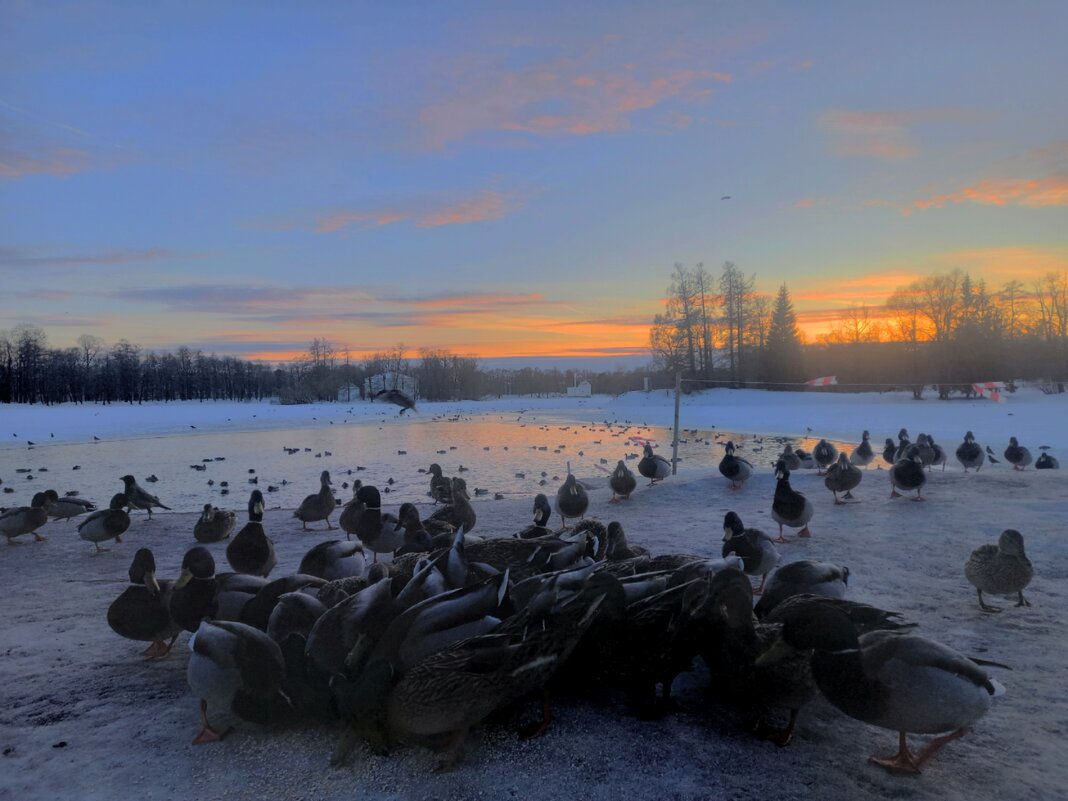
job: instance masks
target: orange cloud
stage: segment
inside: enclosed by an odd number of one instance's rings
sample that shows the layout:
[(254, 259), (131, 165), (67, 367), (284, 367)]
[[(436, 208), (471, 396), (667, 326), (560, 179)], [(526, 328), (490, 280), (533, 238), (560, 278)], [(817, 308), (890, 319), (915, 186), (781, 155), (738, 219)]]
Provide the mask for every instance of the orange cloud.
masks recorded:
[(883, 111), (832, 109), (821, 115), (817, 124), (832, 136), (830, 149), (833, 154), (846, 157), (861, 156), (887, 160), (904, 160), (916, 155), (917, 151), (909, 136), (909, 129), (921, 123), (944, 122), (969, 122), (976, 118), (976, 113), (953, 109), (939, 109), (900, 111)]
[(29, 156), (7, 148), (0, 148), (0, 179), (15, 179), (32, 175), (46, 175), (58, 177), (79, 173), (88, 169), (88, 158), (84, 151), (67, 148), (54, 148), (39, 156)]
[(317, 233), (334, 233), (353, 224), (364, 228), (384, 226), (408, 221), (420, 227), (433, 227), (489, 221), (501, 218), (522, 206), (526, 200), (517, 194), (488, 189), (483, 189), (470, 196), (431, 203), (417, 203), (408, 209), (346, 210), (335, 212), (319, 219), (314, 227)]
[(950, 203), (957, 204), (968, 202), (981, 204), (1002, 206), (1015, 205), (1033, 208), (1068, 205), (1068, 176), (1054, 176), (1048, 178), (1031, 180), (1019, 179), (989, 179), (980, 181), (973, 185), (965, 187), (955, 192), (933, 196), (926, 200), (913, 201), (912, 206), (919, 209), (941, 208)]

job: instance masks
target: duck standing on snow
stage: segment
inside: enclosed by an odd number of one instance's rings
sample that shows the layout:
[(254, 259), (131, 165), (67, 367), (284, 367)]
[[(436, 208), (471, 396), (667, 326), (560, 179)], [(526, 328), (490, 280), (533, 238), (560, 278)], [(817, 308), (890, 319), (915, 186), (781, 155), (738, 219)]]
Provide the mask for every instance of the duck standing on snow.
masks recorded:
[(794, 471), (801, 469), (801, 460), (795, 452), (792, 444), (786, 444), (782, 453), (779, 457), (789, 471)]
[[(156, 566), (152, 552), (146, 548), (141, 548), (136, 553), (129, 569), (130, 584), (110, 606), (107, 613), (108, 624), (114, 632), (127, 639), (151, 643), (142, 655), (152, 658), (161, 658), (169, 653), (180, 631), (180, 627), (171, 620), (169, 605), (173, 582), (166, 580), (160, 581), (155, 578)], [(170, 643), (163, 642), (170, 637)]]
[(336, 504), (331, 488), (331, 480), (329, 472), (324, 470), (320, 476), (320, 489), (318, 493), (307, 496), (294, 513), (294, 517), (301, 520), (303, 530), (308, 532), (307, 523), (323, 520), (327, 523), (328, 530), (334, 529), (329, 519), (335, 508)]
[(534, 501), (533, 524), (514, 535), (521, 539), (528, 539), (546, 536), (551, 533), (548, 527), (552, 514), (552, 510), (547, 497), (543, 494), (538, 494)]
[(671, 473), (671, 465), (669, 461), (662, 456), (654, 454), (651, 444), (646, 443), (643, 448), (643, 458), (639, 461), (638, 468), (639, 473), (644, 477), (650, 479), (650, 486), (668, 477)]
[(920, 501), (924, 500), (921, 493), (923, 487), (926, 482), (926, 476), (919, 453), (914, 450), (910, 450), (908, 455), (896, 462), (888, 472), (892, 485), (891, 499), (901, 497), (898, 489), (908, 492), (915, 490), (918, 494), (913, 500)]
[(51, 519), (64, 520), (79, 516), (88, 513), (97, 511), (97, 505), (91, 501), (72, 496), (68, 496), (61, 498), (55, 490), (50, 489), (45, 491), (46, 496), (52, 499), (48, 514)]
[(431, 521), (442, 521), (451, 525), (457, 530), (461, 528), (468, 534), (473, 530), (477, 522), (477, 514), (471, 502), (465, 479), (458, 477), (452, 477), (451, 482), (450, 503), (431, 514), (427, 521), (428, 526), (432, 525)]
[(99, 543), (111, 539), (121, 543), (121, 535), (126, 532), (130, 525), (130, 516), (123, 507), (128, 503), (124, 493), (117, 493), (111, 500), (108, 509), (94, 512), (79, 524), (77, 529), (80, 538), (94, 544), (98, 552), (107, 549), (102, 549)]
[(947, 459), (945, 450), (938, 444), (934, 440), (933, 436), (927, 434), (927, 440), (928, 444), (933, 450), (933, 457), (931, 462), (931, 466), (941, 466), (943, 472), (944, 472)]
[(248, 508), (248, 521), (228, 545), (226, 551), (227, 561), (236, 572), (250, 575), (266, 577), (277, 563), (273, 542), (266, 534), (262, 523), (264, 511), (264, 497), (258, 488), (251, 493)]
[(440, 503), (451, 503), (451, 481), (449, 477), (445, 477), (439, 464), (435, 463), (430, 465), (429, 471), (431, 475), (430, 484), (430, 494), (433, 499), (435, 504)]
[(0, 534), (7, 536), (8, 544), (12, 544), (13, 538), (26, 534), (32, 533), (38, 542), (47, 540), (44, 536), (37, 533), (37, 529), (44, 525), (48, 522), (48, 509), (51, 501), (44, 492), (35, 494), (31, 500), (31, 505), (27, 507), (15, 507), (0, 513)]
[(780, 557), (772, 542), (771, 537), (759, 529), (746, 528), (737, 514), (732, 510), (725, 515), (722, 554), (724, 558), (734, 554), (742, 558), (744, 572), (749, 575), (759, 575), (761, 579), (759, 587), (752, 593), (762, 594), (767, 576), (779, 561)]
[(556, 496), (556, 509), (562, 520), (563, 527), (567, 528), (567, 518), (582, 518), (587, 510), (589, 503), (588, 495), (585, 489), (570, 471), (570, 466), (568, 463), (568, 474), (563, 485), (559, 489)]
[(985, 455), (981, 446), (976, 442), (973, 433), (967, 430), (962, 443), (956, 450), (956, 458), (963, 465), (965, 474), (969, 468), (973, 468), (978, 472), (985, 460)]
[(869, 439), (870, 436), (869, 431), (865, 430), (862, 435), (862, 442), (855, 448), (850, 456), (850, 463), (858, 467), (865, 467), (873, 461), (875, 455)]
[[(893, 772), (918, 774), (926, 762), (947, 743), (958, 738), (990, 709), (992, 697), (1003, 692), (975, 662), (946, 646), (916, 634), (891, 631), (876, 631), (859, 635), (845, 613), (830, 606), (805, 604), (783, 612), (780, 639), (756, 661), (761, 667), (812, 649), (812, 676), (824, 696), (839, 710), (860, 721), (899, 732), (899, 751), (891, 757), (871, 757), (869, 761)], [(919, 754), (913, 755), (907, 747), (907, 733), (943, 734), (933, 739)]]
[(789, 481), (790, 473), (781, 459), (775, 467), (776, 486), (772, 506), (772, 517), (779, 524), (780, 533), (775, 542), (789, 542), (783, 535), (783, 525), (801, 529), (798, 536), (805, 538), (811, 536), (808, 526), (814, 512), (814, 508), (810, 500), (792, 488)]
[(356, 526), (356, 534), (363, 546), (373, 552), (373, 562), (377, 562), (378, 553), (391, 554), (405, 544), (405, 529), (393, 514), (383, 514), (381, 510), (381, 495), (376, 487), (364, 484), (356, 495), (364, 503), (365, 507)]
[(813, 450), (813, 456), (818, 466), (820, 473), (836, 462), (838, 457), (837, 449), (825, 439), (821, 439), (817, 444)]
[(887, 437), (882, 454), (883, 459), (888, 465), (893, 466), (896, 461), (897, 446), (891, 438)]
[(203, 617), (216, 617), (219, 607), (217, 599), (218, 583), (216, 579), (214, 559), (209, 551), (202, 546), (195, 546), (184, 554), (179, 578), (174, 582), (169, 603), (169, 610), (172, 620), (180, 627), (192, 633), (196, 631)]
[(965, 576), (977, 590), (980, 609), (986, 612), (1000, 612), (1000, 608), (984, 604), (983, 592), (1005, 595), (1018, 594), (1017, 606), (1031, 606), (1029, 602), (1025, 600), (1022, 591), (1030, 582), (1033, 576), (1032, 564), (1025, 554), (1023, 538), (1019, 531), (1008, 529), (1001, 534), (997, 545), (990, 544), (984, 545), (974, 551), (965, 565)]
[(1010, 437), (1009, 445), (1004, 452), (1005, 460), (1012, 464), (1014, 470), (1022, 470), (1032, 463), (1032, 457), (1030, 452), (1026, 447), (1020, 446), (1016, 437)]
[(1059, 461), (1047, 452), (1043, 452), (1035, 462), (1035, 469), (1059, 469)]
[(929, 440), (928, 435), (924, 433), (920, 433), (917, 437), (916, 448), (917, 452), (920, 457), (922, 466), (928, 468), (932, 465), (935, 459), (936, 453)]
[(752, 475), (753, 469), (751, 463), (744, 459), (735, 456), (735, 447), (732, 441), (728, 441), (725, 447), (725, 453), (719, 464), (719, 472), (731, 481), (730, 489), (738, 489)]
[(124, 475), (121, 479), (124, 483), (128, 511), (135, 509), (147, 510), (149, 519), (152, 519), (152, 509), (156, 507), (170, 511), (170, 508), (161, 503), (158, 497), (149, 493), (138, 485), (135, 478), (131, 475)]
[(625, 464), (623, 460), (619, 460), (615, 469), (610, 476), (609, 483), (613, 493), (611, 502), (615, 502), (620, 499), (624, 500), (629, 499), (631, 494), (635, 489), (637, 484), (636, 479), (633, 473)]
[(356, 525), (365, 506), (358, 496), (359, 491), (362, 486), (362, 481), (358, 479), (353, 482), (352, 488), (353, 492), (353, 498), (347, 503), (344, 506), (339, 517), (339, 527), (346, 532), (347, 539), (351, 539), (352, 535), (356, 534)]
[(898, 443), (895, 455), (895, 462), (905, 458), (911, 445), (907, 429), (903, 428), (899, 430), (898, 439)]
[(843, 452), (839, 454), (837, 463), (828, 470), (825, 479), (825, 485), (834, 495), (834, 505), (844, 505), (844, 501), (838, 500), (838, 492), (844, 492), (844, 499), (854, 499), (850, 491), (859, 485), (864, 475), (860, 469), (852, 464), (846, 454)]
[(236, 514), (230, 510), (221, 510), (209, 503), (205, 503), (202, 513), (194, 527), (194, 536), (197, 541), (203, 543), (209, 543), (216, 542), (229, 537), (236, 523)]

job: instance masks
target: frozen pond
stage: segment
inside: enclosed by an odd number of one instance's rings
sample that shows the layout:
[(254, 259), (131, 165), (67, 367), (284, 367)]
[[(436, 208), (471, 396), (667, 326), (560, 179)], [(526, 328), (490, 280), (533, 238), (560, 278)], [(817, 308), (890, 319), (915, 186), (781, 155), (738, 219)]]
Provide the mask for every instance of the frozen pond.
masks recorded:
[[(439, 419), (412, 417), (233, 433), (205, 433), (109, 440), (89, 443), (39, 444), (32, 448), (10, 445), (0, 450), (0, 479), (15, 492), (0, 495), (0, 507), (28, 503), (33, 492), (53, 487), (62, 495), (73, 489), (102, 505), (123, 486), (118, 477), (129, 473), (175, 511), (198, 511), (208, 500), (221, 507), (244, 510), (251, 489), (260, 488), (271, 508), (293, 508), (317, 488), (320, 470), (330, 470), (336, 497), (347, 501), (352, 491), (342, 486), (357, 478), (391, 492), (382, 499), (387, 507), (408, 500), (425, 501), (429, 481), (425, 471), (433, 461), (441, 465), (446, 475), (463, 475), (476, 502), (492, 502), (495, 494), (528, 496), (545, 491), (551, 498), (566, 475), (568, 460), (574, 473), (589, 486), (607, 486), (607, 474), (622, 457), (636, 473), (642, 446), (633, 438), (652, 440), (659, 454), (671, 457), (671, 430), (621, 422), (609, 424), (580, 423), (547, 413), (523, 415), (498, 413)], [(689, 429), (680, 436), (680, 470), (713, 469), (723, 455), (722, 444), (731, 438), (739, 446), (738, 455), (750, 460), (758, 470), (766, 471), (786, 440), (810, 449), (817, 441)], [(855, 443), (834, 443), (851, 450)], [(159, 481), (145, 482), (153, 474)]]

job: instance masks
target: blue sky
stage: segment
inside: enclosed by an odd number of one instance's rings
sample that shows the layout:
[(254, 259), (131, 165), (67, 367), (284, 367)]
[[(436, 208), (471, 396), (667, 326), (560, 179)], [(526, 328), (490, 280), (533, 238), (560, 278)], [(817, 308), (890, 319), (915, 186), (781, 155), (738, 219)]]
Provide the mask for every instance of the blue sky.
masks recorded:
[(674, 264), (737, 262), (768, 292), (786, 280), (810, 334), (856, 301), (878, 304), (892, 288), (921, 274), (961, 267), (993, 284), (1068, 268), (1068, 106), (1064, 101), (1068, 3), (917, 3), (537, 3), (274, 4), (2, 2), (0, 98), (0, 330), (24, 321), (40, 324), (60, 346), (86, 332), (160, 348), (185, 344), (263, 358), (285, 358), (321, 334), (359, 354), (402, 342), (491, 357), (640, 357)]

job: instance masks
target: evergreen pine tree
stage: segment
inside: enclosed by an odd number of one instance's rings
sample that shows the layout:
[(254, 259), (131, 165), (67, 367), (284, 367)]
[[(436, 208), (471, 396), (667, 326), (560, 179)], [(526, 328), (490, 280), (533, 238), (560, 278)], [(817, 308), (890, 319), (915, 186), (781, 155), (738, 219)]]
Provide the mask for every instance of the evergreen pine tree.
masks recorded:
[(802, 352), (800, 336), (797, 327), (796, 316), (785, 282), (780, 288), (775, 301), (766, 346), (764, 364), (764, 379), (769, 382), (797, 382), (803, 380)]

